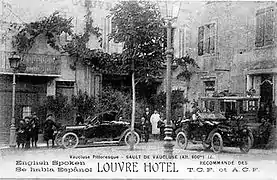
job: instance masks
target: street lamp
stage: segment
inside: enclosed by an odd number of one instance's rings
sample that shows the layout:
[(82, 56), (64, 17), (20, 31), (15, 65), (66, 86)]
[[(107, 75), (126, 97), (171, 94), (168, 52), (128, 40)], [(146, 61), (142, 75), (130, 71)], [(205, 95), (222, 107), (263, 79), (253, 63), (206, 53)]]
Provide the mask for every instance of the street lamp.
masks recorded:
[(16, 129), (15, 124), (15, 84), (16, 86), (15, 75), (16, 71), (19, 66), (20, 59), (21, 59), (19, 55), (16, 54), (16, 52), (13, 52), (11, 56), (12, 57), (9, 57), (10, 68), (14, 69), (13, 70), (13, 80), (12, 97), (12, 115), (10, 131), (10, 141), (9, 143), (10, 147), (14, 147), (16, 146), (15, 137), (15, 133)]
[(164, 146), (164, 150), (165, 154), (170, 155), (174, 154), (173, 153), (173, 149), (174, 145), (172, 142), (173, 138), (172, 137), (172, 132), (171, 109), (171, 62), (173, 58), (174, 54), (174, 53), (171, 40), (172, 22), (174, 20), (178, 17), (179, 10), (181, 5), (181, 1), (170, 1), (166, 0), (168, 1), (158, 1), (157, 3), (159, 7), (161, 15), (165, 19), (166, 23), (167, 33), (167, 45), (166, 56), (167, 64), (166, 83), (167, 81), (166, 88), (166, 118), (165, 135), (164, 142), (165, 140)]

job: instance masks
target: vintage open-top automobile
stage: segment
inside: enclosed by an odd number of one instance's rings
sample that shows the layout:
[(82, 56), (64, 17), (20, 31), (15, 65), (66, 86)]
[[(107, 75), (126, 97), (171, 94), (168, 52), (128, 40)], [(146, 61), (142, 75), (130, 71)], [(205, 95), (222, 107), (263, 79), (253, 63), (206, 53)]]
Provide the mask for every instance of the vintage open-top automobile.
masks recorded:
[(225, 119), (225, 117), (220, 114), (206, 113), (198, 113), (198, 117), (197, 120), (186, 119), (181, 121), (180, 126), (176, 131), (177, 132), (176, 141), (178, 146), (183, 149), (186, 149), (187, 146), (189, 141), (193, 143), (194, 144), (198, 143), (202, 143), (204, 149), (208, 149), (211, 147), (211, 143), (209, 140), (209, 136), (217, 126), (220, 122), (217, 120)]
[(224, 96), (222, 97), (203, 97), (199, 100), (201, 100), (201, 108), (208, 112), (213, 112), (220, 113), (226, 117), (226, 119), (227, 119), (231, 118), (231, 123), (233, 127), (237, 122), (236, 118), (232, 118), (233, 117), (243, 117), (243, 120), (240, 121), (241, 126), (246, 126), (251, 130), (253, 137), (251, 137), (254, 145), (254, 143), (256, 144), (260, 142), (255, 140), (259, 137), (259, 129), (261, 125), (262, 124), (258, 118), (258, 113), (260, 96)]
[(182, 124), (182, 127), (188, 127), (186, 128), (182, 128), (182, 131), (177, 134), (176, 140), (178, 145), (182, 148), (186, 148), (187, 141), (197, 139), (195, 140), (201, 141), (205, 149), (211, 148), (216, 153), (222, 152), (223, 146), (232, 147), (239, 147), (242, 153), (247, 153), (253, 144), (254, 140), (251, 127), (254, 128), (250, 123), (256, 123), (255, 115), (252, 111), (257, 111), (258, 103), (258, 98), (254, 97), (250, 98), (251, 97), (224, 96), (226, 97), (207, 97), (201, 98), (201, 107), (200, 107), (203, 111), (203, 113), (199, 113), (197, 122), (190, 120), (186, 122), (187, 125)]
[(92, 117), (88, 117), (85, 121), (84, 125), (68, 125), (63, 127), (61, 131), (57, 134), (56, 139), (56, 143), (61, 146), (65, 148), (75, 148), (76, 146), (81, 144), (84, 145), (96, 143), (101, 144), (124, 144), (130, 145), (131, 138), (134, 139), (135, 144), (139, 143), (140, 139), (140, 130), (136, 129), (133, 133), (131, 133), (130, 124), (129, 122), (116, 120), (117, 111), (107, 111), (97, 114)]

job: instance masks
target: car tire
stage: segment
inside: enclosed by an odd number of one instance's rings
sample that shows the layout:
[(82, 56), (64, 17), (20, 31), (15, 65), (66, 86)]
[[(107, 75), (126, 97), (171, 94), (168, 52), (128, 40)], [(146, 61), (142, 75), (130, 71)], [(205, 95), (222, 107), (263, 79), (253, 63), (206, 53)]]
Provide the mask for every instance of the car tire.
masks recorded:
[(222, 137), (219, 133), (215, 132), (217, 133), (214, 133), (212, 137), (211, 142), (212, 149), (214, 153), (220, 153), (223, 149), (223, 141)]
[(241, 152), (246, 154), (247, 153), (248, 153), (253, 144), (252, 143), (251, 136), (249, 133), (247, 136), (243, 137), (243, 138), (242, 142), (243, 140), (241, 147), (240, 145), (240, 150)]
[(73, 132), (69, 132), (65, 134), (64, 135), (62, 138), (62, 144), (64, 148), (69, 149), (74, 148), (79, 144), (79, 140), (78, 136), (74, 133)]
[(177, 144), (180, 148), (185, 150), (186, 149), (188, 144), (188, 140), (187, 136), (185, 132), (182, 131), (178, 133), (176, 137), (176, 142)]
[[(126, 145), (131, 146), (132, 141), (131, 137), (132, 139), (132, 133), (133, 132), (129, 131), (125, 134), (124, 139), (124, 141)], [(133, 137), (135, 141), (134, 142), (134, 146), (136, 146), (140, 141), (140, 137), (138, 133), (134, 131), (133, 133), (134, 137)]]

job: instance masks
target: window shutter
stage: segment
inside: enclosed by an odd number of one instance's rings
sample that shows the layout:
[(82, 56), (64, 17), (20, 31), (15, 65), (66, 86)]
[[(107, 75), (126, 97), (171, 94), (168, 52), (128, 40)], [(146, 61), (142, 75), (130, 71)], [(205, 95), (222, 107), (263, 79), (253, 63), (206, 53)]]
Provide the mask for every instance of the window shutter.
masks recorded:
[(265, 30), (264, 41), (264, 45), (269, 45), (273, 43), (273, 32), (274, 32), (273, 30), (274, 26), (273, 28), (274, 9), (271, 7), (266, 10), (265, 17)]
[[(175, 30), (177, 29), (173, 28), (171, 30), (171, 46), (173, 49), (174, 45), (173, 47), (174, 43), (174, 38)], [(167, 48), (167, 28), (164, 28), (164, 38), (165, 36), (164, 41), (164, 47)]]
[(108, 36), (111, 31), (111, 21), (110, 17), (106, 17), (106, 24), (107, 28), (106, 35), (107, 51), (109, 54), (110, 50), (110, 43), (108, 37)]
[(164, 28), (163, 31), (164, 37), (164, 41), (163, 46), (165, 50), (167, 46), (167, 28)]
[(256, 47), (262, 47), (264, 44), (264, 24), (265, 10), (263, 9), (260, 10), (259, 9), (256, 15), (256, 41), (255, 43)]
[(204, 54), (207, 53), (209, 54), (210, 52), (210, 25), (206, 25), (204, 31), (204, 40), (205, 38), (204, 43)]
[(182, 57), (182, 29), (178, 29), (178, 56), (179, 58)]
[(181, 47), (181, 54), (183, 58), (185, 55), (185, 50), (186, 52), (185, 47), (186, 49), (185, 44), (185, 39), (186, 33), (185, 35), (186, 29), (183, 29), (182, 34), (182, 38), (181, 36), (182, 40), (181, 38), (182, 42)]
[(215, 23), (212, 23), (210, 27), (210, 53), (215, 53), (215, 46), (216, 34)]
[(114, 20), (114, 18), (111, 18), (111, 33), (116, 33), (116, 28)]
[(106, 18), (102, 17), (104, 18), (101, 18), (102, 24), (102, 30), (103, 28), (102, 37), (103, 41), (102, 42), (102, 47), (105, 52), (106, 50)]
[(200, 26), (198, 30), (198, 54), (199, 56), (203, 55), (203, 47), (204, 43), (203, 45), (204, 37), (204, 26)]
[(174, 37), (176, 29), (177, 28), (172, 28), (171, 33), (171, 47), (174, 48)]

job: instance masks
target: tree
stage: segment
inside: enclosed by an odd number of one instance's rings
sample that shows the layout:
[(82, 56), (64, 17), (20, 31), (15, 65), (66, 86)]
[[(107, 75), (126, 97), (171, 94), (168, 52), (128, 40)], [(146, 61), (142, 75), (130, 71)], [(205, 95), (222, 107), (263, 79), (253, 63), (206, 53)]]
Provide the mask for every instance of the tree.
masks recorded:
[(163, 39), (163, 22), (161, 18), (160, 14), (155, 5), (150, 2), (128, 1), (122, 1), (114, 7), (111, 11), (112, 23), (115, 27), (109, 37), (116, 42), (120, 42), (124, 43), (123, 51), (121, 55), (121, 60), (125, 64), (125, 68), (130, 72), (132, 69), (132, 62), (134, 62), (134, 70), (136, 77), (136, 83), (141, 82), (145, 82), (156, 77), (157, 75), (161, 75), (161, 68), (164, 61), (163, 54), (164, 56)]
[[(115, 27), (110, 35), (110, 39), (114, 40), (116, 42), (120, 42), (124, 43), (123, 51), (121, 55), (121, 61), (125, 64), (125, 68), (132, 73), (132, 118), (131, 131), (134, 132), (135, 112), (135, 84), (139, 82), (146, 82), (150, 79), (154, 78), (161, 73), (161, 69), (163, 60), (164, 49), (162, 45), (163, 39), (163, 22), (161, 18), (160, 14), (154, 3), (149, 2), (135, 1), (121, 1), (111, 10), (112, 22)], [(131, 144), (130, 148), (131, 150), (135, 147)]]
[[(186, 80), (187, 82), (186, 98), (188, 99), (188, 92), (190, 87), (190, 83), (191, 77), (193, 72), (191, 71), (189, 67), (199, 68), (199, 67), (194, 59), (192, 58), (187, 54), (185, 57), (177, 58), (174, 60), (181, 68), (181, 72), (177, 75), (177, 79), (179, 79), (184, 78), (185, 82)], [(187, 105), (186, 103), (186, 109), (185, 109), (187, 112)], [(187, 102), (189, 102), (188, 100)]]

